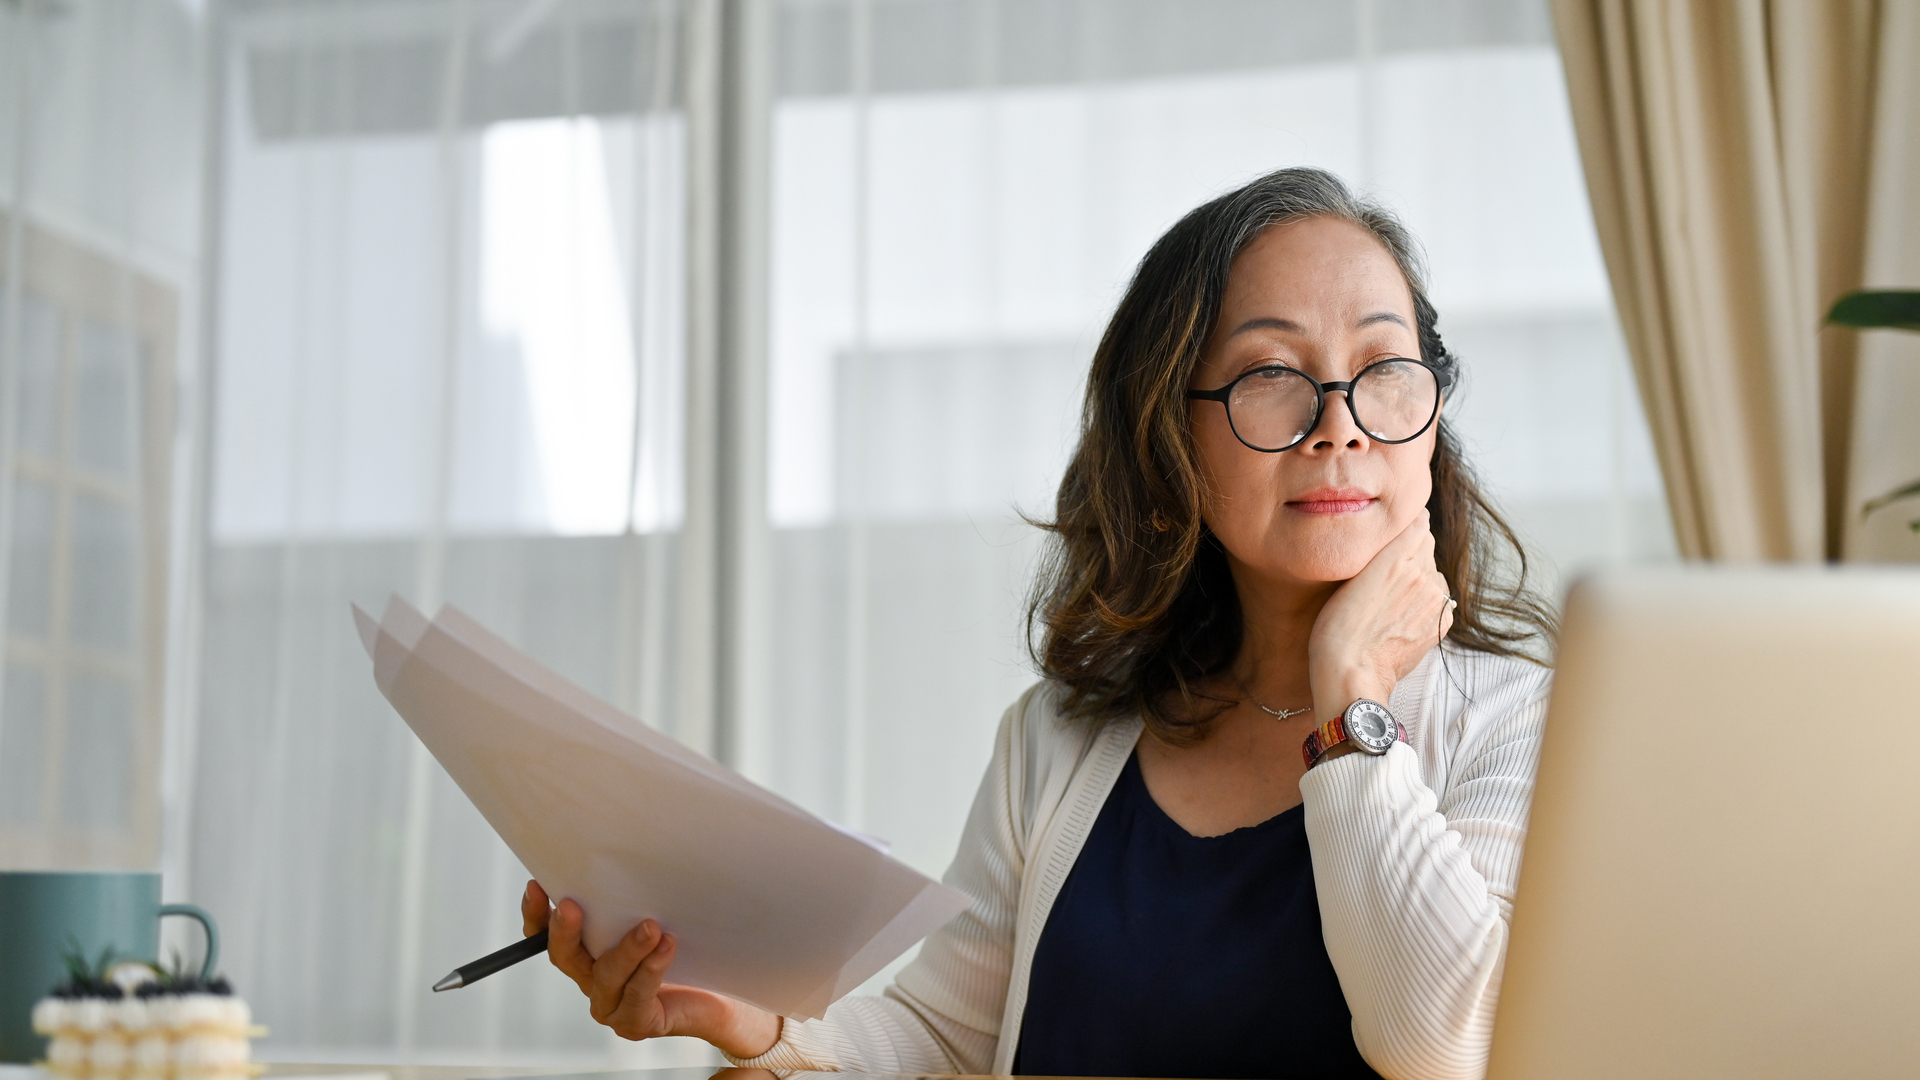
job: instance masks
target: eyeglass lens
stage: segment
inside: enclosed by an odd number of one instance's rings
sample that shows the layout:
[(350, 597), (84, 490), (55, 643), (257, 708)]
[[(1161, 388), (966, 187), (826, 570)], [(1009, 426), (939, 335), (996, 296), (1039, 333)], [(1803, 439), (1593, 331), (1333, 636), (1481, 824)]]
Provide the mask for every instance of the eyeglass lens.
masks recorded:
[[(1320, 400), (1314, 383), (1300, 372), (1281, 367), (1255, 370), (1235, 383), (1228, 404), (1229, 421), (1238, 437), (1255, 448), (1269, 451), (1286, 449), (1302, 441), (1314, 427)], [(1352, 411), (1362, 428), (1377, 441), (1403, 442), (1420, 434), (1438, 409), (1438, 383), (1431, 369), (1408, 360), (1389, 360), (1367, 367), (1353, 381), (1350, 393)]]

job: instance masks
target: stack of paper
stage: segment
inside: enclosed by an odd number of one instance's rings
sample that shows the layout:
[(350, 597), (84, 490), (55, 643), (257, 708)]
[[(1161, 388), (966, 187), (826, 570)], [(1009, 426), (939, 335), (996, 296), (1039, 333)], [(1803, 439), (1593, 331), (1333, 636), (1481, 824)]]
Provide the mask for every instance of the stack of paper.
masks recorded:
[(724, 993), (788, 1017), (813, 1018), (971, 903), (967, 898), (597, 699), (495, 636), (449, 605), (431, 621), (395, 597), (378, 623), (356, 606), (354, 613), (381, 691), (551, 897), (576, 899), (585, 910), (584, 943), (597, 956), (645, 918), (655, 918), (680, 943), (669, 981)]

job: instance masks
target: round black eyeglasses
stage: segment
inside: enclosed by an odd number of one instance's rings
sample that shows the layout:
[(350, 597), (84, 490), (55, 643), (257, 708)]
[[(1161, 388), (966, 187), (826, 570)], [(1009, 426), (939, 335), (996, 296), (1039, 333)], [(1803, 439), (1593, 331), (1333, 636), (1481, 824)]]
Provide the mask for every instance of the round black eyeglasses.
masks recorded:
[(1342, 391), (1355, 423), (1375, 441), (1390, 444), (1406, 443), (1422, 435), (1435, 420), (1441, 400), (1453, 383), (1452, 375), (1430, 361), (1391, 357), (1367, 366), (1350, 381), (1320, 383), (1299, 370), (1276, 364), (1251, 369), (1216, 391), (1188, 390), (1188, 398), (1222, 402), (1235, 436), (1250, 449), (1270, 453), (1285, 451), (1304, 442), (1319, 425), (1328, 392)]

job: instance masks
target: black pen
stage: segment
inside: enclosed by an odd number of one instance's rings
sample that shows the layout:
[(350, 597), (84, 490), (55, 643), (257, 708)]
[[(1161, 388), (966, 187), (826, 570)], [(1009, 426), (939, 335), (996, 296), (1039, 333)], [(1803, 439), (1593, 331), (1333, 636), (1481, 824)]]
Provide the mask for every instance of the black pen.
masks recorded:
[(487, 976), (547, 951), (548, 931), (544, 929), (537, 933), (456, 969), (432, 987), (434, 993), (469, 985)]

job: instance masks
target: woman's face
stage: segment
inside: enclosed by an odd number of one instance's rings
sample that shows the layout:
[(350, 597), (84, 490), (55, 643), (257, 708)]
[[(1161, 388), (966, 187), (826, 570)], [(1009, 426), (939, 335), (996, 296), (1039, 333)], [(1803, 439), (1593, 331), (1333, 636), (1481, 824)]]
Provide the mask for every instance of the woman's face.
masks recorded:
[[(1354, 421), (1342, 392), (1328, 392), (1318, 425), (1299, 445), (1280, 453), (1258, 452), (1237, 440), (1220, 401), (1191, 400), (1190, 417), (1201, 468), (1212, 492), (1204, 517), (1230, 557), (1237, 578), (1249, 573), (1277, 585), (1337, 582), (1352, 578), (1391, 540), (1419, 516), (1428, 500), (1437, 421), (1414, 441), (1393, 445), (1375, 442)], [(1407, 282), (1387, 249), (1361, 226), (1321, 216), (1269, 227), (1232, 264), (1220, 315), (1189, 388), (1216, 390), (1248, 370), (1277, 363), (1303, 371), (1321, 382), (1345, 381), (1381, 358), (1419, 356), (1412, 297)]]

